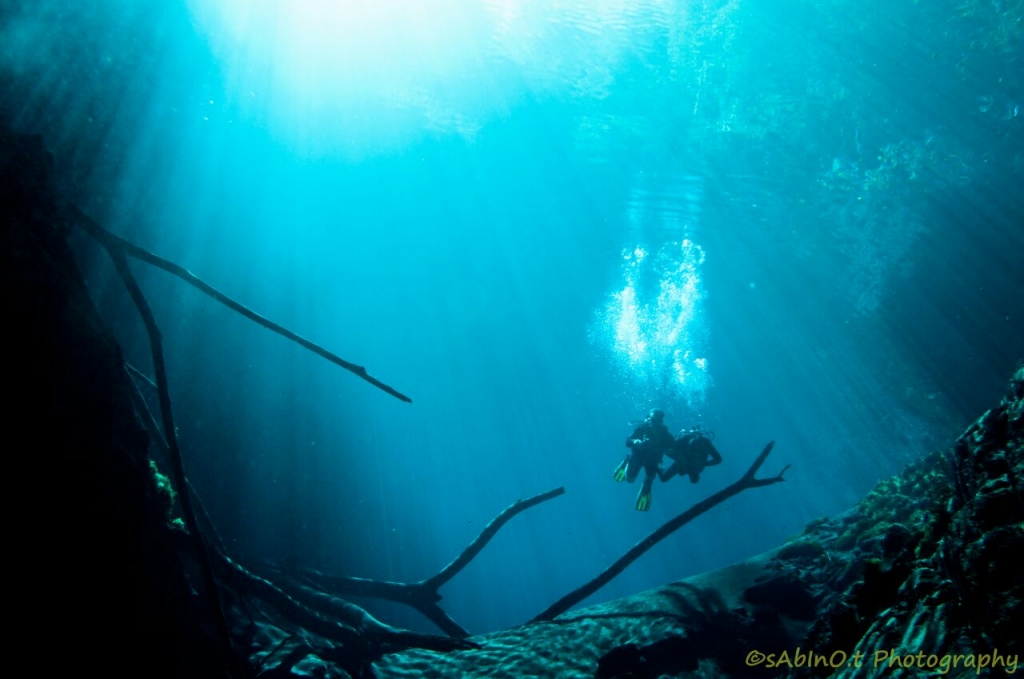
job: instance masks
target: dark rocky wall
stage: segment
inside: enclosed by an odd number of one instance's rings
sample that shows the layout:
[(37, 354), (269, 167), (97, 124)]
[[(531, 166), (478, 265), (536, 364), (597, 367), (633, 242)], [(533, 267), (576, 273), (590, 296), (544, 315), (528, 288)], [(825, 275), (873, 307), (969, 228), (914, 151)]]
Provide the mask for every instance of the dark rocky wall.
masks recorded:
[(39, 665), (35, 673), (56, 676), (77, 674), (87, 667), (105, 676), (196, 677), (213, 676), (217, 663), (197, 616), (183, 564), (172, 545), (169, 521), (170, 498), (158, 483), (147, 453), (148, 437), (134, 417), (119, 346), (98, 317), (65, 240), (69, 226), (63, 222), (50, 186), (52, 161), (40, 138), (0, 132), (0, 246), (7, 367), (3, 388), (8, 493), (7, 586), (13, 594), (6, 621), (18, 630), (7, 645), (25, 661)]
[[(1024, 541), (1024, 367), (1015, 373), (1001, 403), (973, 423), (951, 448), (920, 459), (899, 475), (881, 482), (858, 506), (840, 517), (812, 523), (798, 544), (803, 544), (804, 561), (788, 559), (789, 566), (797, 569), (809, 589), (820, 595), (819, 615), (803, 646), (825, 656), (839, 650), (850, 657), (860, 653), (862, 668), (844, 667), (833, 676), (866, 676), (877, 658), (912, 657), (914, 663), (960, 656), (1012, 662), (1024, 653), (1024, 571), (1019, 567)], [(831, 668), (816, 671), (796, 670), (795, 675), (830, 676)], [(976, 668), (950, 669), (950, 676), (975, 673)]]

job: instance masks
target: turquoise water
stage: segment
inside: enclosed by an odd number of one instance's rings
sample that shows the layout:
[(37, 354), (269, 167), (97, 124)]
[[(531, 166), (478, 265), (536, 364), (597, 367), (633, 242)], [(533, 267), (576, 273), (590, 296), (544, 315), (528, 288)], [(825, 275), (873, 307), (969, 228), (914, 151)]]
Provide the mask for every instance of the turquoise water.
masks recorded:
[[(235, 557), (294, 562), (331, 572), (389, 580), (425, 579), (453, 558), (496, 513), (517, 500), (563, 485), (567, 494), (517, 517), (443, 593), (445, 610), (473, 633), (519, 624), (592, 576), (653, 528), (739, 477), (768, 439), (777, 441), (763, 474), (790, 464), (786, 483), (745, 492), (659, 545), (591, 600), (620, 596), (747, 558), (798, 532), (809, 519), (843, 511), (881, 478), (954, 436), (995, 401), (1024, 351), (1022, 178), (1024, 166), (1023, 2), (738, 2), (588, 3), (349, 2), (65, 2), (0, 3), (0, 115), (18, 131), (40, 133), (54, 152), (62, 191), (110, 229), (181, 265), (252, 308), (361, 366), (414, 399), (407, 405), (221, 307), (166, 274), (134, 265), (162, 325), (186, 467)], [(695, 486), (684, 479), (656, 485), (650, 513), (633, 511), (636, 489), (611, 480), (633, 421), (661, 406), (673, 431), (697, 424), (714, 431), (724, 461)], [(82, 236), (73, 241), (97, 302), (136, 367), (151, 370), (142, 328), (103, 256)], [(365, 605), (387, 622), (429, 630), (417, 614), (370, 601)]]

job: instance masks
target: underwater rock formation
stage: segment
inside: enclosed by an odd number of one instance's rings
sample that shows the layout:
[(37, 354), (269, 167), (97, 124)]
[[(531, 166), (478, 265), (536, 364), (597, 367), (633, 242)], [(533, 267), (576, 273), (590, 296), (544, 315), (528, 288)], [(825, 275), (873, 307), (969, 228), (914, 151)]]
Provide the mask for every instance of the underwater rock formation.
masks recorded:
[[(1024, 371), (1021, 367), (1013, 377), (1001, 404), (974, 422), (951, 449), (930, 455), (875, 488), (844, 524), (820, 522), (808, 529), (806, 537), (832, 543), (851, 572), (833, 584), (807, 642), (821, 653), (836, 650), (863, 657), (865, 666), (878, 661), (893, 668), (912, 663), (911, 667), (942, 670), (941, 662), (967, 664), (966, 672), (975, 673), (974, 662), (1015, 665), (1024, 647), (1024, 576), (1019, 566), (1019, 555), (1024, 553), (1024, 488)], [(865, 672), (845, 666), (835, 676), (860, 676)], [(955, 675), (955, 666), (945, 669)]]

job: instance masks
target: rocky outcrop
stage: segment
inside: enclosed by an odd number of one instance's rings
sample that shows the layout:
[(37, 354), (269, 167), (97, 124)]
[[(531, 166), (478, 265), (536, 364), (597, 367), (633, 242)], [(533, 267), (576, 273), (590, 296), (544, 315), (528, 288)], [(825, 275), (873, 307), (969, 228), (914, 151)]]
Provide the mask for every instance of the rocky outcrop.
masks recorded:
[[(822, 599), (820, 618), (811, 629), (804, 647), (824, 655), (838, 651), (850, 658), (861, 658), (861, 665), (840, 667), (835, 676), (873, 676), (900, 666), (933, 669), (949, 662), (948, 672), (956, 674), (955, 660), (963, 672), (974, 673), (979, 662), (1014, 664), (1024, 647), (1020, 630), (1024, 629), (1024, 578), (1017, 559), (1024, 551), (1022, 483), (1024, 472), (1024, 369), (1019, 369), (1000, 405), (974, 422), (952, 448), (919, 461), (898, 476), (882, 482), (857, 508), (839, 521), (823, 521), (809, 527), (804, 538), (830, 545), (829, 557), (844, 563), (843, 575), (826, 580), (830, 593)], [(801, 668), (793, 674), (828, 676), (831, 670)]]

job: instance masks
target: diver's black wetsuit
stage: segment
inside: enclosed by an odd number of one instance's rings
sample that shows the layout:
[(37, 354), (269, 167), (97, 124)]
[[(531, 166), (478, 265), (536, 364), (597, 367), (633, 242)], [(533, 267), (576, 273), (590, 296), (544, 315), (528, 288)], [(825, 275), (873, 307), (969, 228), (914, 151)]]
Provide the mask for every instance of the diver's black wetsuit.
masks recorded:
[(617, 482), (626, 481), (633, 483), (639, 474), (641, 468), (645, 470), (645, 477), (637, 497), (635, 508), (639, 511), (648, 511), (651, 505), (653, 480), (658, 477), (660, 470), (659, 466), (663, 455), (674, 442), (672, 435), (664, 424), (664, 412), (658, 409), (653, 409), (647, 419), (642, 422), (626, 440), (626, 445), (632, 451), (616, 469), (613, 477)]
[(676, 475), (688, 475), (692, 483), (697, 483), (704, 468), (720, 464), (722, 460), (721, 456), (707, 435), (698, 431), (688, 432), (675, 441), (666, 454), (674, 462), (669, 468), (660, 473), (659, 477), (662, 482), (666, 482)]
[(642, 422), (626, 440), (626, 446), (632, 449), (633, 462), (627, 466), (627, 481), (631, 483), (635, 480), (641, 468), (645, 470), (648, 477), (657, 475), (662, 456), (674, 443), (674, 439), (665, 425), (661, 422), (657, 423), (653, 422), (648, 418)]

